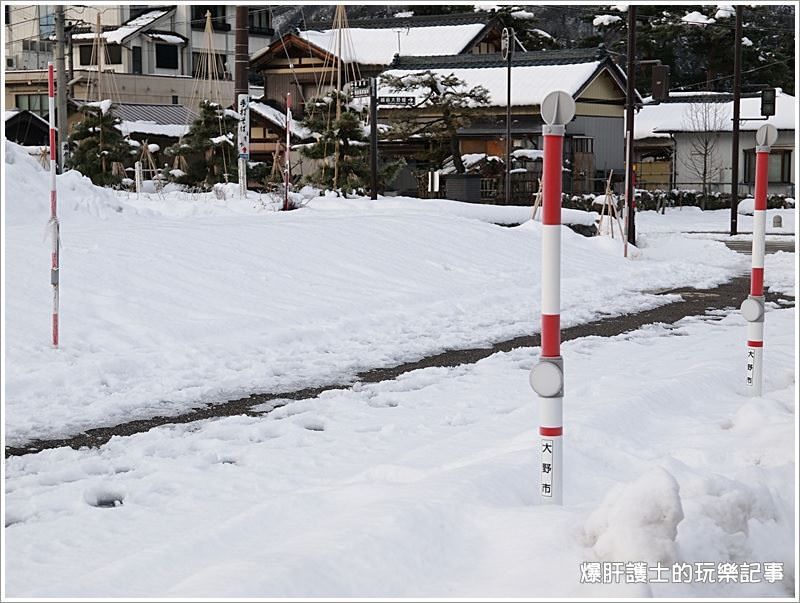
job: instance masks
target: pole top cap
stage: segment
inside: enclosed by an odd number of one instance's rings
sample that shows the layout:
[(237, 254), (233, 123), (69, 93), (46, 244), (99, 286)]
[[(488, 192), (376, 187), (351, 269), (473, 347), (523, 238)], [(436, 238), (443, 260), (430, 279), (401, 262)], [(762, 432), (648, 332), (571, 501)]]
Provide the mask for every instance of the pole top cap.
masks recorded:
[(778, 130), (773, 124), (764, 124), (756, 131), (756, 141), (758, 146), (763, 147), (763, 146), (770, 147), (778, 140)]
[(541, 103), (541, 116), (545, 123), (549, 125), (564, 125), (573, 119), (575, 112), (575, 103), (571, 95), (564, 91), (559, 91), (550, 92)]

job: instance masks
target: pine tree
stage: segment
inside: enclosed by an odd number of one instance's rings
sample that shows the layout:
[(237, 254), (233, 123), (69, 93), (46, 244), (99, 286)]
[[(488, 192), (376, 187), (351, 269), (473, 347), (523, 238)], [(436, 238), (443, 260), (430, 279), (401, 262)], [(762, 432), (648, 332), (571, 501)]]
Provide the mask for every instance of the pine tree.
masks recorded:
[(448, 155), (452, 155), (456, 171), (461, 174), (466, 171), (461, 158), (458, 135), (458, 130), (469, 123), (472, 108), (489, 105), (490, 99), (489, 92), (482, 86), (467, 88), (465, 82), (452, 74), (446, 75), (427, 70), (401, 76), (381, 75), (381, 83), (394, 92), (412, 93), (420, 100), (417, 105), (433, 109), (438, 117), (421, 122), (412, 114), (402, 117), (393, 123), (386, 135), (387, 139), (406, 140), (411, 137), (427, 139), (432, 144), (428, 161), (439, 163)]
[(185, 159), (184, 175), (177, 179), (178, 182), (207, 189), (220, 182), (234, 182), (237, 178), (237, 161), (238, 157), (234, 143), (237, 124), (237, 120), (233, 113), (225, 110), (217, 104), (205, 100), (200, 103), (200, 112), (187, 133), (180, 141), (166, 150), (168, 155)]
[[(309, 179), (315, 185), (331, 189), (339, 189), (344, 191), (364, 189), (369, 180), (370, 173), (367, 158), (369, 147), (366, 127), (359, 114), (348, 105), (349, 99), (343, 94), (341, 99), (342, 107), (341, 117), (337, 120), (333, 115), (337, 92), (333, 91), (321, 98), (312, 100), (309, 104), (306, 115), (302, 122), (304, 127), (317, 134), (317, 141), (301, 150), (305, 157), (322, 161), (320, 167)], [(337, 181), (333, 182), (336, 171)], [(338, 138), (338, 157), (336, 156)]]
[[(560, 48), (560, 45), (556, 39), (543, 29), (544, 26), (537, 15), (540, 7), (528, 5), (502, 5), (495, 8), (494, 15), (504, 28), (512, 28), (518, 41), (526, 51), (534, 51)], [(517, 43), (514, 50), (522, 51)]]
[(117, 125), (121, 120), (115, 115), (113, 106), (108, 100), (97, 103), (86, 104), (82, 108), (83, 119), (76, 124), (70, 137), (70, 143), (78, 144), (71, 154), (68, 165), (91, 179), (94, 184), (101, 186), (117, 185), (121, 180), (120, 175), (113, 172), (114, 164), (118, 162), (126, 167), (132, 164), (135, 150), (123, 136)]

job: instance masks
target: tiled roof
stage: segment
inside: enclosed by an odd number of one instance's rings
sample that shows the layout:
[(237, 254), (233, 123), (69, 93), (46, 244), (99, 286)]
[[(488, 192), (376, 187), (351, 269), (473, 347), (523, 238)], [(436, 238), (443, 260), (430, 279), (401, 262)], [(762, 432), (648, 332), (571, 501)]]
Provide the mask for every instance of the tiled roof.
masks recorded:
[(164, 104), (115, 103), (115, 112), (118, 117), (125, 121), (148, 121), (163, 125), (180, 125), (189, 124), (197, 117), (197, 113), (182, 105)]
[[(421, 69), (452, 69), (505, 67), (506, 63), (499, 53), (483, 54), (468, 54), (441, 56), (396, 56), (390, 67), (394, 69), (410, 70)], [(598, 61), (607, 58), (607, 53), (601, 48), (552, 50), (525, 52), (516, 52), (512, 59), (512, 66), (518, 67), (527, 66), (558, 65), (568, 65)]]

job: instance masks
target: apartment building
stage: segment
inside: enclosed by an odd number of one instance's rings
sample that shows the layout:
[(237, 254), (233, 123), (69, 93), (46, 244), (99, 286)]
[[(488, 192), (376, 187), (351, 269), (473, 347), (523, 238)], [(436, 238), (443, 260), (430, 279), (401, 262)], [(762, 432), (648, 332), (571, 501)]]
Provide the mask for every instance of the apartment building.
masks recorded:
[[(196, 93), (195, 75), (211, 71), (218, 80), (217, 87), (224, 98), (233, 97), (234, 33), (235, 5), (144, 5), (90, 6), (68, 5), (65, 9), (65, 20), (68, 31), (67, 61), (73, 98), (95, 100), (98, 64), (102, 65), (104, 75), (114, 75), (106, 94), (117, 102), (186, 104)], [(4, 10), (6, 87), (5, 92), (6, 106), (30, 110), (40, 114), (46, 113), (46, 64), (52, 60), (55, 31), (55, 8), (49, 5), (5, 5)], [(248, 7), (249, 49), (252, 54), (269, 45), (273, 33), (269, 6)], [(97, 53), (98, 19), (104, 48), (103, 57)], [(210, 37), (205, 31), (208, 14), (211, 22)], [(208, 69), (210, 49), (212, 69)]]

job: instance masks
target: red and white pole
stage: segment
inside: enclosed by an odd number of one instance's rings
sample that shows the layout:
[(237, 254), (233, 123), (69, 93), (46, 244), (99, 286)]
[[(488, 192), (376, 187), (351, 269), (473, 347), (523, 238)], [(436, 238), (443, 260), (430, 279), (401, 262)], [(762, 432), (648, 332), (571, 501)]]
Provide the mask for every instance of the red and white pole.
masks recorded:
[(52, 344), (57, 347), (59, 343), (59, 262), (60, 230), (57, 213), (57, 192), (56, 188), (57, 150), (54, 69), (53, 63), (48, 64), (48, 95), (49, 129), (50, 167), (50, 219), (49, 224), (51, 231), (51, 284), (53, 288), (52, 311)]
[(542, 118), (547, 123), (543, 127), (543, 180), (541, 278), (541, 354), (538, 363), (533, 367), (530, 377), (531, 386), (540, 398), (539, 452), (540, 496), (542, 503), (562, 504), (563, 480), (563, 413), (564, 367), (560, 348), (561, 219), (562, 168), (563, 144), (566, 123), (574, 117), (574, 102), (571, 96), (565, 92), (557, 91), (547, 95), (541, 106)]
[(284, 211), (289, 211), (289, 191), (291, 174), (290, 173), (291, 164), (290, 159), (291, 137), (292, 120), (291, 107), (291, 93), (287, 93), (286, 126), (285, 158), (284, 177), (284, 183), (285, 187), (284, 196)]
[(777, 139), (778, 133), (775, 127), (770, 124), (766, 124), (757, 131), (754, 205), (750, 296), (741, 304), (741, 312), (748, 322), (747, 335), (746, 385), (751, 396), (758, 396), (762, 395), (763, 377), (763, 350), (765, 305), (764, 288), (764, 269), (767, 189), (768, 183), (768, 164), (771, 147)]

